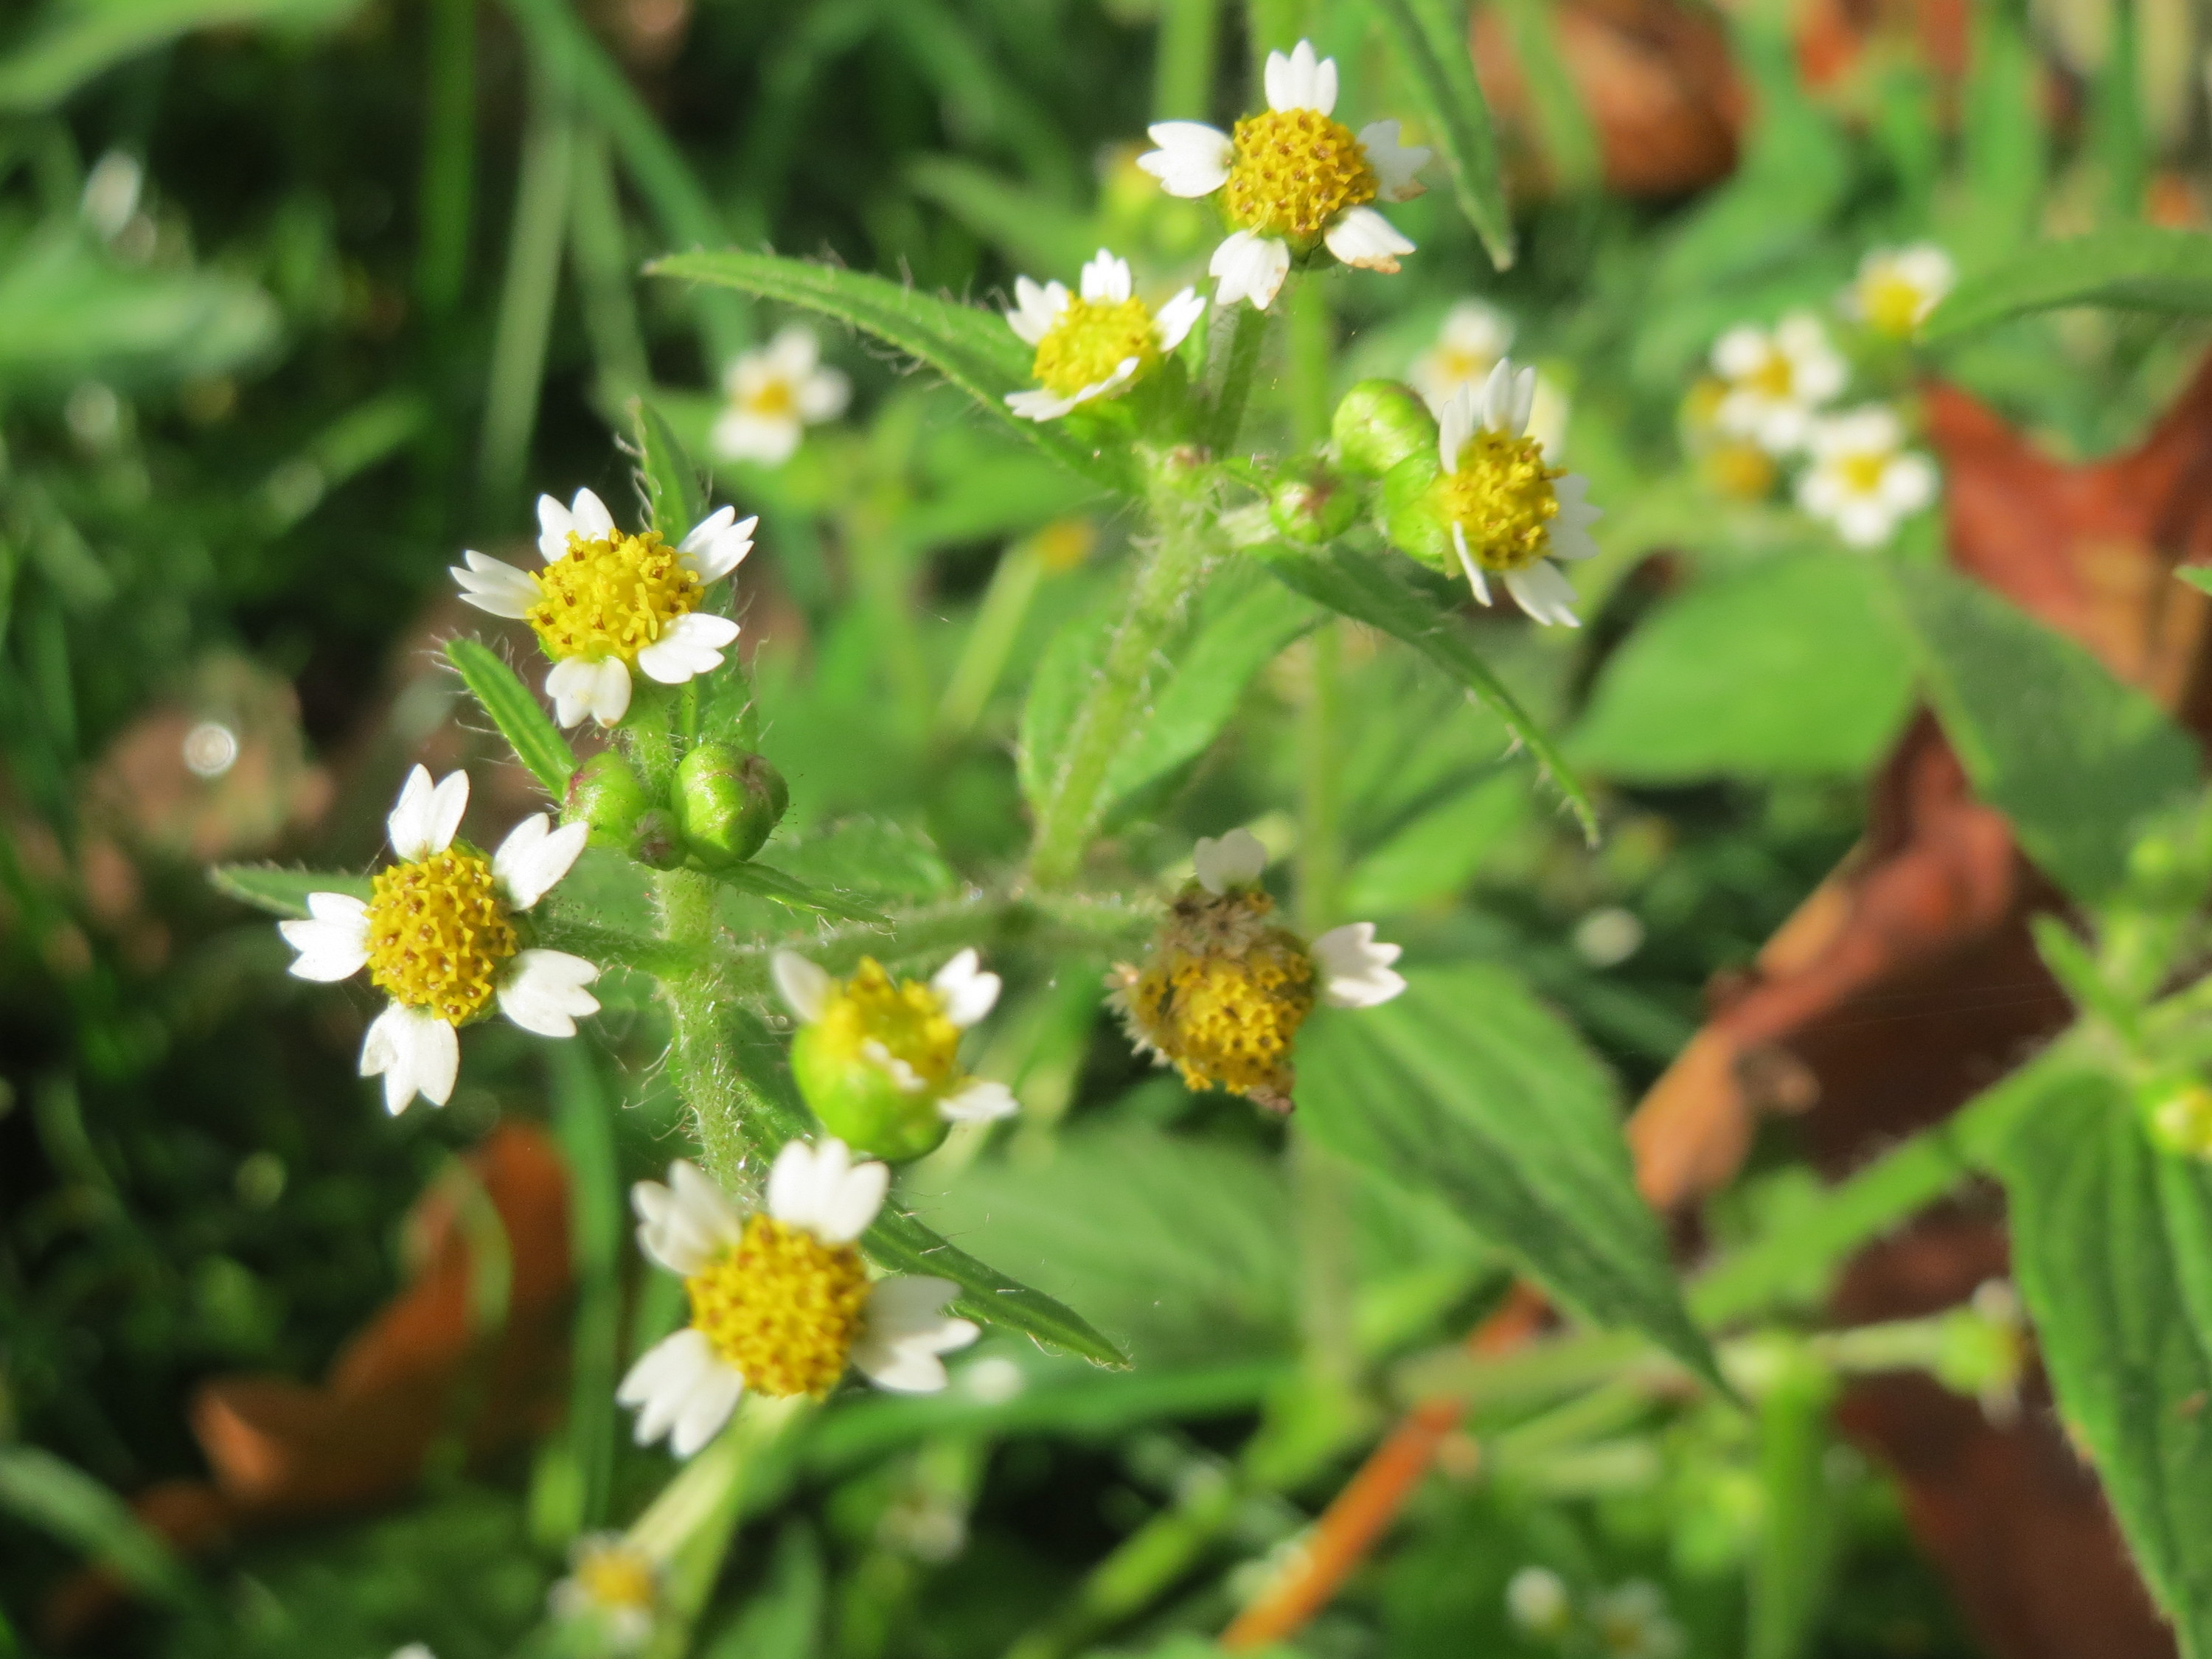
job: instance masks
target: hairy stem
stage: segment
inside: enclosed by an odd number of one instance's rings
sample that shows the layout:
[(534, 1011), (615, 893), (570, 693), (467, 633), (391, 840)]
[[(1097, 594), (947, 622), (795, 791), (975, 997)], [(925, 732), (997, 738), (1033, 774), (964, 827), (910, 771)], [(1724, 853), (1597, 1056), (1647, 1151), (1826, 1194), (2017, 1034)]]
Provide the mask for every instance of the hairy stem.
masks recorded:
[(1037, 886), (1047, 889), (1068, 885), (1079, 870), (1086, 848), (1108, 805), (1105, 787), (1113, 763), (1148, 712), (1157, 669), (1214, 556), (1217, 540), (1209, 472), (1185, 451), (1152, 459), (1149, 489), (1154, 533), (1133, 576), (1127, 609), (1109, 640), (1103, 660), (1069, 729), (1051, 790), (1039, 811), (1029, 874)]

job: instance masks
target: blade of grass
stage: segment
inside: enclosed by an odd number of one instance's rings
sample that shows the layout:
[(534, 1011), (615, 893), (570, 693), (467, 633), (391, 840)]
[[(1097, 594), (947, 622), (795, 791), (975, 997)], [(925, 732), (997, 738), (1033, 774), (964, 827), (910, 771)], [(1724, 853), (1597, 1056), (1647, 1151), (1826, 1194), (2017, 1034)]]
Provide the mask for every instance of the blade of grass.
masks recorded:
[(504, 512), (521, 486), (536, 416), (558, 282), (561, 252), (570, 198), (577, 126), (574, 114), (550, 77), (542, 71), (534, 75), (502, 291), (495, 321), (479, 456), (479, 503), (488, 515)]

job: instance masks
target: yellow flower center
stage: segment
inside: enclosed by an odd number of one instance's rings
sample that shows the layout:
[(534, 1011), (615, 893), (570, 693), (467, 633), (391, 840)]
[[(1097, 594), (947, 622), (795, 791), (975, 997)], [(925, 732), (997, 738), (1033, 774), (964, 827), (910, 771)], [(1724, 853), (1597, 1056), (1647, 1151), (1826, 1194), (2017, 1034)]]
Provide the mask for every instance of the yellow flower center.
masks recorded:
[(796, 391), (790, 379), (776, 374), (764, 380), (744, 395), (741, 401), (750, 413), (769, 420), (788, 420), (795, 417), (797, 408)]
[(1223, 200), (1227, 216), (1236, 226), (1310, 246), (1340, 211), (1375, 200), (1379, 182), (1358, 139), (1347, 127), (1316, 110), (1267, 111), (1240, 120), (1233, 131), (1233, 160)]
[(1494, 366), (1496, 359), (1488, 354), (1444, 343), (1434, 349), (1431, 361), (1437, 379), (1457, 384), (1476, 380), (1486, 375)]
[(422, 860), (395, 865), (375, 874), (368, 914), (371, 981), (404, 1006), (428, 1010), (450, 1024), (459, 1025), (489, 1008), (500, 966), (516, 953), (519, 940), (497, 892), (489, 860), (470, 848), (459, 845)]
[(1273, 1103), (1286, 1103), (1293, 1079), (1289, 1057), (1294, 1037), (1315, 1005), (1316, 972), (1297, 938), (1266, 921), (1273, 902), (1261, 891), (1241, 890), (1218, 897), (1188, 890), (1145, 966), (1123, 994), (1129, 1021), (1140, 1040), (1176, 1066), (1194, 1091), (1216, 1085)]
[(1748, 501), (1764, 500), (1771, 491), (1778, 473), (1773, 459), (1756, 444), (1730, 441), (1715, 444), (1701, 459), (1701, 467), (1707, 482), (1717, 492), (1735, 499)]
[(1869, 325), (1880, 333), (1898, 337), (1911, 336), (1929, 308), (1928, 296), (1913, 283), (1893, 270), (1876, 270), (1860, 282), (1859, 302)]
[(1781, 350), (1769, 348), (1765, 360), (1759, 368), (1744, 378), (1741, 384), (1773, 399), (1787, 398), (1792, 395), (1795, 388), (1795, 368), (1791, 359)]
[(1880, 451), (1844, 455), (1836, 463), (1837, 470), (1847, 488), (1855, 494), (1869, 496), (1879, 491), (1888, 467), (1890, 456)]
[(657, 1599), (657, 1576), (651, 1560), (638, 1552), (618, 1545), (588, 1549), (579, 1555), (573, 1571), (574, 1578), (594, 1607), (611, 1611), (635, 1609), (650, 1612)]
[(868, 1298), (869, 1279), (856, 1247), (827, 1245), (805, 1230), (757, 1212), (747, 1218), (738, 1243), (685, 1282), (693, 1326), (705, 1335), (719, 1356), (740, 1374), (750, 1389), (769, 1396), (825, 1395), (842, 1376)]
[(1133, 297), (1121, 301), (1093, 301), (1079, 297), (1072, 299), (1036, 347), (1032, 372), (1040, 384), (1058, 396), (1068, 397), (1109, 379), (1126, 359), (1137, 357), (1140, 374), (1158, 360), (1160, 353), (1152, 317), (1143, 301)]
[(872, 1042), (911, 1069), (929, 1091), (949, 1085), (955, 1072), (961, 1030), (946, 1015), (939, 994), (924, 981), (893, 980), (877, 960), (865, 957), (854, 974), (830, 1000), (817, 1024), (823, 1040), (845, 1054), (857, 1055)]
[(637, 653), (657, 640), (671, 622), (696, 610), (703, 592), (700, 579), (654, 532), (632, 536), (617, 532), (605, 538), (588, 541), (572, 532), (566, 553), (532, 577), (544, 596), (526, 615), (547, 653), (555, 659), (617, 657), (634, 664)]
[(1540, 442), (1532, 436), (1510, 437), (1492, 430), (1475, 434), (1462, 449), (1455, 470), (1443, 476), (1436, 485), (1443, 516), (1462, 529), (1474, 562), (1487, 570), (1514, 571), (1526, 568), (1544, 556), (1549, 545), (1550, 525), (1560, 508), (1553, 483), (1565, 472), (1546, 465)]

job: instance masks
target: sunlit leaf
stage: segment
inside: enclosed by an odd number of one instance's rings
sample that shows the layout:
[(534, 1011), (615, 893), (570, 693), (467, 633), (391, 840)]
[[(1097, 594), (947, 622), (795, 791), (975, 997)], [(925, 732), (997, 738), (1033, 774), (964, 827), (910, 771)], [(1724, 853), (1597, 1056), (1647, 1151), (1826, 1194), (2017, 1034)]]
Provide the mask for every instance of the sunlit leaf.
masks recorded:
[(1961, 283), (1923, 325), (1923, 339), (1945, 339), (2021, 314), (2067, 306), (2098, 306), (2186, 315), (2212, 313), (2212, 236), (2201, 232), (2140, 226), (2119, 226), (2089, 235), (2036, 244)]
[(473, 639), (456, 638), (447, 641), (445, 654), (520, 759), (556, 802), (562, 798), (578, 763), (571, 747), (530, 690), (496, 653)]

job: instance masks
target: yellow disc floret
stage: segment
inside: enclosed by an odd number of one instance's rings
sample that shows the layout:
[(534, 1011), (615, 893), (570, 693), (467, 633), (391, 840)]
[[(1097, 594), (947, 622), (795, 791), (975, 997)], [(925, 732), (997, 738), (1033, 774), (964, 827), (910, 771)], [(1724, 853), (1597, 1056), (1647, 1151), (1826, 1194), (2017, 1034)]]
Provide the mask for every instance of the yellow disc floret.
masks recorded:
[(592, 1607), (607, 1611), (634, 1609), (649, 1613), (654, 1606), (658, 1591), (657, 1574), (653, 1561), (641, 1553), (616, 1541), (582, 1549), (575, 1559), (572, 1577)]
[(403, 1006), (427, 1010), (450, 1024), (459, 1025), (489, 1009), (501, 966), (516, 953), (520, 941), (498, 895), (490, 863), (481, 854), (459, 845), (421, 860), (395, 865), (375, 874), (368, 915), (371, 981)]
[(526, 614), (548, 654), (556, 659), (617, 657), (633, 663), (639, 651), (653, 643), (670, 623), (697, 608), (703, 587), (700, 579), (655, 532), (634, 535), (617, 532), (590, 541), (572, 532), (566, 553), (532, 576), (544, 596)]
[(1151, 367), (1161, 356), (1152, 316), (1142, 301), (1133, 297), (1121, 301), (1096, 301), (1072, 298), (1036, 347), (1032, 372), (1040, 384), (1058, 396), (1068, 397), (1110, 379), (1121, 363), (1133, 356), (1139, 360), (1138, 374)]
[(746, 1220), (738, 1244), (685, 1281), (693, 1324), (754, 1391), (773, 1396), (825, 1395), (842, 1376), (869, 1296), (866, 1267), (855, 1246), (829, 1246), (805, 1230), (757, 1212)]
[(1861, 280), (1859, 301), (1869, 325), (1882, 334), (1902, 337), (1912, 334), (1925, 312), (1930, 308), (1929, 296), (1919, 285), (1894, 270), (1881, 270)]
[(1521, 571), (1543, 557), (1548, 549), (1551, 523), (1560, 509), (1554, 485), (1565, 470), (1546, 466), (1540, 445), (1534, 438), (1487, 431), (1477, 433), (1462, 449), (1455, 469), (1438, 478), (1437, 488), (1442, 516), (1464, 532), (1471, 556), (1481, 567), (1496, 571)]
[(1307, 246), (1317, 240), (1332, 219), (1342, 210), (1375, 200), (1379, 181), (1359, 140), (1346, 125), (1314, 109), (1270, 111), (1239, 120), (1233, 132), (1233, 160), (1222, 198), (1228, 218), (1237, 226)]
[(1238, 890), (1217, 896), (1194, 886), (1177, 899), (1171, 917), (1141, 969), (1127, 974), (1117, 1000), (1138, 1042), (1176, 1066), (1190, 1088), (1223, 1087), (1272, 1105), (1287, 1107), (1293, 1078), (1289, 1055), (1297, 1033), (1315, 1006), (1316, 972), (1304, 946), (1293, 934), (1268, 922), (1273, 900), (1257, 890)]
[(833, 1051), (847, 1054), (881, 1052), (908, 1067), (927, 1091), (934, 1091), (953, 1080), (961, 1030), (947, 1016), (939, 994), (924, 981), (894, 980), (874, 957), (864, 957), (853, 975), (828, 1001), (817, 1024), (818, 1040)]

